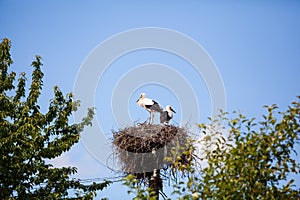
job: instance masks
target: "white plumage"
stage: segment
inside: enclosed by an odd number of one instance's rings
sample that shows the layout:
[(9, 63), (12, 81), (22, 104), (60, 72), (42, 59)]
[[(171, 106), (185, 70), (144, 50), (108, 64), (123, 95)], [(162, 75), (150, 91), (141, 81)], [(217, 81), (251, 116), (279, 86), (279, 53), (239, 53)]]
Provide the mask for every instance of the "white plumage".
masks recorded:
[(159, 104), (155, 101), (152, 99), (146, 98), (146, 94), (145, 93), (141, 93), (141, 94), (138, 100), (137, 99), (137, 104), (142, 107), (143, 107), (149, 112), (150, 116), (150, 122), (153, 123), (154, 117), (154, 112), (157, 112), (162, 113), (163, 111)]
[(176, 113), (170, 105), (167, 105), (165, 110), (162, 113), (161, 111), (160, 118), (160, 122), (165, 124), (169, 124), (169, 122), (173, 117), (173, 113)]

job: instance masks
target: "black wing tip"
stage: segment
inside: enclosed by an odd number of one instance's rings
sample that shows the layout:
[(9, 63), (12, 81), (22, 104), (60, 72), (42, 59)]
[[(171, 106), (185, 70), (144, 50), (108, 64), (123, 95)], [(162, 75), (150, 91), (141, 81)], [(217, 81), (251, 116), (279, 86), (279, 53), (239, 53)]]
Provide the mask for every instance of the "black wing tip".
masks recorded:
[(154, 104), (159, 104), (154, 100), (152, 100)]

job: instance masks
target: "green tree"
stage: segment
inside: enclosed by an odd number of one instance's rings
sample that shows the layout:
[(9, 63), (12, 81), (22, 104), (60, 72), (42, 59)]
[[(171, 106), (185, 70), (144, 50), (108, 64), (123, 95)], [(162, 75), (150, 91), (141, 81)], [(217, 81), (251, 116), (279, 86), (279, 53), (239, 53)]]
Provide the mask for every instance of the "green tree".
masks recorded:
[(41, 93), (43, 84), (43, 74), (41, 70), (42, 65), (40, 56), (36, 56), (36, 60), (32, 62), (33, 71), (31, 83), (29, 87), (29, 91), (26, 95), (26, 78), (25, 73), (21, 73), (16, 85), (15, 77), (17, 73), (8, 71), (13, 62), (10, 54), (11, 42), (6, 38), (0, 43), (0, 199), (59, 199), (67, 197), (70, 198), (70, 191), (73, 190), (74, 197), (81, 197), (85, 199), (93, 198), (96, 194), (96, 190), (101, 190), (109, 184), (109, 181), (87, 185), (82, 184), (79, 180), (69, 177), (77, 172), (75, 167), (68, 167), (56, 168), (46, 162), (47, 159), (52, 159), (59, 156), (64, 152), (69, 150), (79, 140), (80, 134), (86, 125), (91, 125), (91, 120), (94, 114), (93, 109), (89, 109), (86, 117), (78, 124), (72, 124), (68, 121), (70, 116), (78, 107), (80, 102), (74, 101), (73, 94), (67, 94), (65, 97), (58, 87), (54, 87), (54, 97), (50, 102), (48, 110), (45, 114), (41, 113), (38, 103), (38, 99)]
[[(295, 149), (299, 148), (300, 124), (300, 96), (297, 101), (293, 102), (285, 112), (277, 112), (277, 105), (266, 106), (267, 114), (262, 116), (261, 121), (254, 118), (250, 119), (240, 113), (235, 112), (230, 118), (228, 113), (221, 112), (217, 117), (211, 118), (209, 123), (198, 124), (204, 138), (192, 141), (192, 145), (201, 149), (200, 151), (186, 151), (182, 153), (194, 158), (194, 162), (189, 165), (182, 165), (180, 160), (175, 159), (172, 171), (175, 172), (183, 171), (186, 176), (174, 184), (172, 194), (177, 196), (180, 199), (276, 199), (300, 199), (300, 187), (293, 184), (295, 176), (299, 178), (300, 168), (299, 158)], [(128, 177), (125, 180), (125, 185), (129, 186), (129, 192), (136, 194), (136, 197), (149, 197), (149, 191), (141, 189), (138, 185), (134, 184), (135, 179)]]
[(192, 173), (188, 180), (177, 187), (182, 199), (288, 199), (300, 199), (300, 188), (293, 185), (294, 180), (293, 176), (299, 176), (300, 168), (299, 158), (297, 162), (297, 156), (296, 147), (299, 147), (300, 123), (300, 101), (291, 104), (286, 112), (276, 112), (277, 105), (267, 106), (267, 115), (263, 115), (262, 121), (258, 122), (255, 118), (249, 119), (238, 112), (232, 119), (227, 119), (228, 113), (222, 113), (208, 124), (198, 124), (205, 136), (199, 145), (203, 147), (203, 154), (201, 158), (207, 165), (197, 169), (200, 173)]

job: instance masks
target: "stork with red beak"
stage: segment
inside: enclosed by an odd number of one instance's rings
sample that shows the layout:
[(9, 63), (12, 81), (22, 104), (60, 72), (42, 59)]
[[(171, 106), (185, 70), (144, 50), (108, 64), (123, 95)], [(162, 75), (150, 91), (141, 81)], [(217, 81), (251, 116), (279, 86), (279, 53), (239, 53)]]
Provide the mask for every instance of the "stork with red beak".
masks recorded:
[(138, 100), (137, 99), (137, 104), (142, 107), (143, 107), (149, 112), (150, 116), (149, 118), (151, 123), (153, 124), (154, 120), (154, 113), (157, 112), (162, 113), (163, 111), (161, 107), (156, 101), (152, 99), (146, 98), (146, 94), (145, 93), (141, 93), (141, 94)]

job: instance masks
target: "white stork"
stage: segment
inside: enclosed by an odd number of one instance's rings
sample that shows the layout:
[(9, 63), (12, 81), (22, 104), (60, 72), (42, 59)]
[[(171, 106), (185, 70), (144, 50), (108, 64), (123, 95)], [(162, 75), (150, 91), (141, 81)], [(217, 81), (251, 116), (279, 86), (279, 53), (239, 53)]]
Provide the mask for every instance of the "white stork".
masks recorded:
[(141, 93), (141, 94), (138, 100), (137, 99), (137, 104), (142, 107), (143, 107), (149, 112), (150, 116), (150, 118), (149, 118), (151, 123), (153, 124), (154, 116), (154, 112), (159, 112), (159, 113), (163, 112), (162, 108), (160, 106), (157, 102), (152, 99), (146, 98), (146, 94), (145, 93)]
[(160, 118), (160, 122), (167, 125), (168, 123), (169, 125), (169, 121), (173, 118), (173, 113), (176, 113), (170, 105), (167, 105), (165, 110), (162, 113), (161, 111)]

